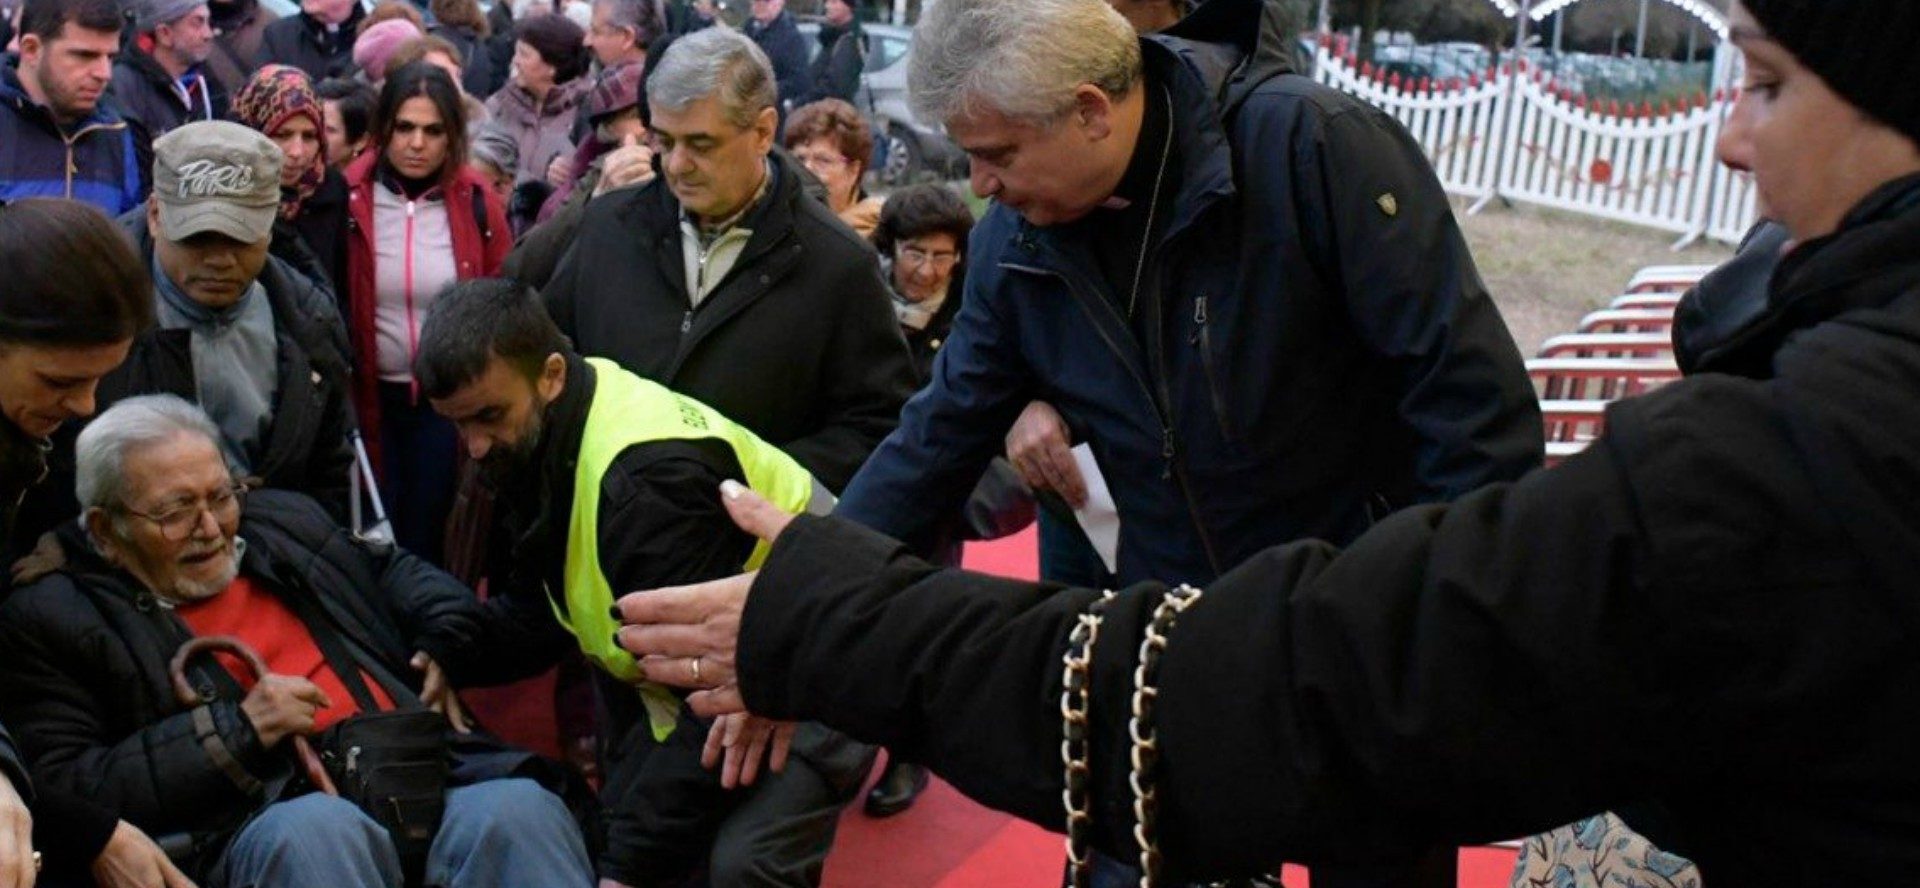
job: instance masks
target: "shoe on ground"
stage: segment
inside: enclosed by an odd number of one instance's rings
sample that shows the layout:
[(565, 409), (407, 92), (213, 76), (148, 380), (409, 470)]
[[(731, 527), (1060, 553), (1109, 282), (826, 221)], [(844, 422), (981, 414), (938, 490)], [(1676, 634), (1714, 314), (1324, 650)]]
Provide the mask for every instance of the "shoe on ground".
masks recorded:
[(929, 773), (924, 767), (908, 763), (890, 763), (880, 778), (867, 795), (864, 804), (864, 811), (867, 816), (881, 818), (892, 816), (908, 809), (929, 784)]

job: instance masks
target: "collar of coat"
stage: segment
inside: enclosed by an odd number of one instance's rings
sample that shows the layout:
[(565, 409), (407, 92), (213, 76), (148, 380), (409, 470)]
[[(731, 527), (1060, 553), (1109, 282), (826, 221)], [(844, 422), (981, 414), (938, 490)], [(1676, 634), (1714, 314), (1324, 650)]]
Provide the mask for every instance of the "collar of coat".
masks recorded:
[(302, 23), (307, 34), (319, 47), (330, 50), (336, 48), (332, 41), (345, 40), (344, 45), (350, 49), (354, 33), (359, 23), (366, 16), (366, 10), (357, 2), (351, 6), (348, 18), (336, 27), (331, 29), (317, 18), (302, 10), (296, 13)]
[(541, 486), (550, 487), (555, 483), (566, 483), (570, 487), (587, 418), (597, 384), (596, 372), (580, 355), (569, 352), (564, 355), (566, 363), (566, 383), (561, 393), (544, 411), (542, 437), (536, 448), (533, 464), (540, 467), (547, 481)]
[(1754, 378), (1771, 377), (1773, 356), (1791, 335), (1849, 311), (1882, 307), (1920, 285), (1920, 261), (1911, 246), (1920, 240), (1920, 173), (1885, 183), (1849, 212), (1834, 233), (1794, 247), (1780, 262), (1769, 283), (1766, 308), (1755, 319), (1718, 346), (1700, 356), (1695, 371), (1731, 373)]
[[(329, 365), (346, 359), (330, 342), (328, 324), (338, 324), (333, 293), (278, 257), (269, 255), (252, 284), (260, 287), (271, 308), (276, 336), (293, 340), (315, 365)], [(133, 244), (142, 261), (151, 264), (154, 260), (154, 244), (144, 208), (136, 208), (116, 220)], [(147, 329), (137, 340), (162, 337), (167, 332), (156, 325)], [(103, 388), (127, 367), (123, 366), (103, 382)], [(333, 370), (345, 378), (347, 368), (342, 364)]]
[(563, 83), (554, 85), (549, 91), (543, 102), (535, 99), (532, 93), (517, 84), (510, 83), (496, 94), (499, 98), (499, 110), (511, 111), (530, 126), (540, 118), (557, 116), (571, 112), (590, 90), (592, 85), (589, 77), (583, 75)]
[(205, 63), (197, 63), (191, 66), (183, 76), (177, 77), (168, 72), (157, 58), (136, 46), (131, 48), (121, 56), (121, 61), (138, 74), (174, 100), (180, 100), (180, 90), (191, 84), (197, 84), (202, 93), (201, 100), (203, 104), (211, 106), (216, 83), (213, 78), (207, 76)]
[(59, 136), (63, 128), (67, 135), (90, 127), (101, 126), (121, 126), (124, 122), (113, 104), (111, 94), (103, 94), (95, 108), (89, 115), (64, 128), (58, 125), (50, 108), (38, 103), (25, 91), (15, 64), (0, 65), (0, 101), (12, 106), (21, 116), (38, 124)]
[[(735, 265), (742, 267), (750, 265), (770, 248), (788, 237), (793, 230), (800, 200), (815, 199), (825, 208), (824, 188), (782, 149), (776, 147), (768, 156), (771, 173), (767, 187), (769, 192), (739, 223), (752, 231), (751, 237)], [(682, 207), (662, 178), (657, 177), (633, 192), (630, 202), (621, 210), (621, 219), (640, 235), (640, 242), (658, 245), (663, 252), (679, 262)]]

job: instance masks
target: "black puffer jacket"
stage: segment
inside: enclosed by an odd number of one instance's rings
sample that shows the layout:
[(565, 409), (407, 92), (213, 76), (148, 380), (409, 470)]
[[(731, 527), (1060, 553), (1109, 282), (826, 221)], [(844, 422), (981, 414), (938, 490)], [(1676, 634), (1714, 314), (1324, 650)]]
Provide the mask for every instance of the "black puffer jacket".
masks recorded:
[[(132, 577), (97, 558), (66, 531), (68, 566), (15, 591), (0, 609), (0, 715), (14, 735), (38, 787), (85, 795), (154, 836), (192, 832), (202, 847), (217, 847), (237, 824), (269, 800), (268, 787), (289, 772), (280, 751), (263, 747), (239, 705), (245, 694), (230, 676), (203, 657), (192, 667), (194, 682), (214, 703), (188, 708), (177, 701), (168, 681), (168, 659), (193, 633)], [(312, 499), (285, 491), (260, 491), (249, 496), (239, 531), (248, 544), (240, 569), (286, 601), (313, 603), (355, 652), (363, 668), (396, 701), (417, 700), (418, 674), (407, 665), (418, 637), (471, 618), (479, 604), (454, 578), (402, 550), (361, 543), (337, 526)], [(218, 761), (229, 756), (241, 769), (230, 774)]]

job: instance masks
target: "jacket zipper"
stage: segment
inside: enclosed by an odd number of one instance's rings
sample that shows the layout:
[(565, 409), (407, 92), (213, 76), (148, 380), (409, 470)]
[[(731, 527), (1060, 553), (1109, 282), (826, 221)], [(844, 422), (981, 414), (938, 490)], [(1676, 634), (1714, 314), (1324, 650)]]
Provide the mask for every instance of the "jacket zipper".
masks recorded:
[[(182, 110), (191, 116), (192, 110), (194, 87), (183, 85), (179, 80), (171, 80), (170, 84), (173, 90), (174, 95), (182, 101)], [(212, 112), (209, 89), (204, 75), (196, 75), (193, 83), (197, 85), (202, 96), (206, 98), (202, 110), (203, 119), (208, 121), (215, 120)]]
[(707, 267), (713, 251), (720, 244), (717, 237), (713, 244), (703, 245), (696, 244), (696, 258), (695, 279), (691, 282), (690, 307), (684, 312), (680, 330), (683, 346), (686, 335), (690, 332), (695, 312), (700, 305), (705, 303), (712, 294), (706, 290), (706, 281)]
[(1196, 331), (1192, 340), (1198, 351), (1211, 402), (1222, 437), (1227, 443), (1237, 443), (1229, 424), (1225, 402), (1221, 393), (1212, 359), (1208, 311), (1205, 294), (1194, 297), (1194, 319)]
[[(98, 129), (117, 129), (121, 126), (109, 126), (102, 124), (89, 124), (70, 134), (61, 133), (61, 137), (64, 143), (66, 157), (64, 187), (64, 198), (73, 200), (73, 178), (78, 173), (74, 152), (78, 140)], [(59, 131), (57, 122), (54, 128)]]
[[(410, 198), (406, 205), (406, 220), (403, 249), (404, 261), (404, 295), (408, 337), (407, 366), (411, 367), (418, 348), (418, 330), (415, 318), (414, 293), (414, 238), (416, 201)], [(410, 403), (417, 405), (419, 390), (418, 382), (409, 371)]]
[[(691, 328), (696, 315), (714, 303), (720, 287), (750, 269), (761, 268), (761, 291), (771, 290), (773, 271), (757, 263), (770, 260), (780, 251), (789, 247), (796, 252), (802, 248), (799, 244), (789, 244), (793, 237), (790, 231), (778, 241), (757, 252), (749, 254), (747, 250), (753, 243), (751, 238), (742, 247), (726, 277), (717, 282), (713, 290), (696, 306), (692, 306), (683, 312), (678, 345), (672, 363), (664, 379), (675, 379), (690, 354), (690, 348), (700, 340), (690, 340)], [(708, 327), (708, 332), (714, 330), (716, 324), (724, 323), (741, 309), (731, 309)], [(787, 271), (779, 271), (783, 279)], [(676, 247), (676, 254), (684, 247)], [(676, 255), (676, 259), (683, 261), (683, 257)], [(689, 292), (694, 284), (689, 282)]]
[[(1167, 403), (1156, 397), (1153, 389), (1126, 358), (1125, 352), (1093, 315), (1088, 302), (1099, 302), (1111, 317), (1125, 325), (1118, 312), (1105, 300), (1097, 297), (1089, 298), (1065, 275), (1055, 271), (1029, 266), (1003, 263), (1001, 268), (1058, 279), (1072, 293), (1103, 342), (1127, 370), (1138, 386), (1152, 409), (1161, 428), (1163, 468), (1160, 480), (1172, 480), (1181, 493), (1194, 528), (1212, 570), (1218, 575), (1220, 568), (1211, 539), (1201, 518), (1184, 473), (1178, 467), (1175, 434), (1169, 419)], [(1162, 377), (1161, 388), (1165, 391), (1165, 381)]]
[[(1170, 414), (1172, 401), (1166, 368), (1165, 326), (1162, 322), (1162, 270), (1156, 262), (1151, 272), (1148, 309), (1151, 326), (1149, 355), (1150, 369), (1159, 384), (1164, 412)], [(1163, 418), (1163, 424), (1168, 431), (1165, 446), (1168, 465), (1177, 480), (1177, 486), (1185, 500), (1210, 568), (1215, 575), (1222, 573), (1222, 567), (1183, 469), (1173, 457), (1173, 441), (1170, 421)]]
[[(132, 591), (132, 603), (135, 610), (147, 618), (165, 637), (169, 638), (174, 650), (194, 638), (192, 631), (177, 614), (161, 606), (157, 597), (151, 592), (141, 587)], [(216, 690), (209, 682), (195, 683), (195, 691), (210, 699), (215, 695), (209, 691)], [(215, 661), (215, 668), (223, 668)], [(169, 702), (177, 702), (169, 695)]]

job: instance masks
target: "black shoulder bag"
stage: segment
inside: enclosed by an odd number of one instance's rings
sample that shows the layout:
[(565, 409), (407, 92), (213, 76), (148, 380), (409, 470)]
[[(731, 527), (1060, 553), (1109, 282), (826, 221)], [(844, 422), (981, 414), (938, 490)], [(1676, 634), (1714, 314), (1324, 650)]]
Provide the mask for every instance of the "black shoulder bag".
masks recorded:
[(311, 632), (326, 661), (352, 695), (361, 713), (338, 722), (312, 739), (342, 798), (349, 800), (388, 831), (398, 853), (408, 885), (422, 885), (427, 856), (444, 814), (451, 757), (445, 716), (427, 708), (399, 703), (394, 710), (383, 711), (367, 686), (361, 668), (331, 624), (310, 599), (294, 594), (288, 600)]

